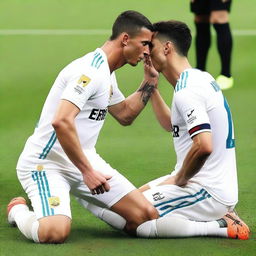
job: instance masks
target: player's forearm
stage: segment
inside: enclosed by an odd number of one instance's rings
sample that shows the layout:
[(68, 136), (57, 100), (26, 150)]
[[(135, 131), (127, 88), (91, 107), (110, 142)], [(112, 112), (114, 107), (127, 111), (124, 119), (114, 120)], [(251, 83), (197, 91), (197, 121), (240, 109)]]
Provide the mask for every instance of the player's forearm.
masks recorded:
[(160, 94), (158, 90), (156, 89), (154, 93), (152, 94), (151, 99), (151, 103), (156, 117), (162, 127), (167, 131), (171, 131), (172, 127), (171, 122), (171, 113), (170, 109), (164, 101)]
[(199, 172), (202, 167), (209, 156), (210, 154), (206, 152), (202, 152), (202, 151), (198, 145), (194, 143), (184, 160), (183, 164), (180, 170), (176, 176), (176, 185), (181, 186), (185, 185), (189, 180)]
[(123, 111), (122, 110), (122, 115), (121, 119), (125, 122), (122, 123), (131, 124), (144, 108), (149, 100), (155, 89), (155, 85), (151, 84), (146, 81), (144, 81), (138, 90), (129, 96), (125, 99), (125, 107)]
[(81, 147), (75, 127), (75, 126), (71, 121), (67, 120), (60, 120), (62, 121), (54, 122), (53, 125), (54, 129), (55, 129), (58, 140), (66, 154), (74, 165), (83, 173), (87, 171), (93, 170), (89, 162), (83, 152)]

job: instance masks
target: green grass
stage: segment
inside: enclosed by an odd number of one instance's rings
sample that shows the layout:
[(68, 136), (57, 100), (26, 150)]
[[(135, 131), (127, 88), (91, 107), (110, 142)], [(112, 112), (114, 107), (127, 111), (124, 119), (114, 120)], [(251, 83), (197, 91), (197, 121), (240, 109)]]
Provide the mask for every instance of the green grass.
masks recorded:
[[(32, 133), (40, 113), (42, 105), (57, 74), (70, 61), (103, 44), (108, 36), (0, 36), (0, 180), (0, 256), (19, 255), (85, 255), (192, 255), (212, 256), (219, 255), (255, 255), (255, 216), (256, 208), (255, 203), (256, 130), (255, 112), (256, 108), (255, 98), (256, 92), (255, 83), (256, 36), (234, 36), (233, 72), (235, 80), (235, 86), (232, 90), (225, 92), (232, 110), (236, 133), (238, 174), (239, 178), (239, 203), (237, 207), (238, 212), (251, 227), (252, 235), (250, 241), (239, 241), (215, 238), (163, 239), (152, 240), (132, 238), (118, 231), (112, 229), (92, 216), (84, 210), (72, 199), (73, 224), (72, 231), (67, 243), (60, 245), (37, 245), (27, 240), (14, 228), (10, 228), (6, 222), (5, 212), (8, 201), (16, 195), (25, 195), (17, 179), (15, 168), (17, 160), (27, 138)], [(168, 19), (180, 19), (188, 23), (193, 31), (193, 16), (189, 12), (188, 1), (171, 0), (151, 1), (119, 1), (115, 0), (103, 1), (76, 0), (72, 1), (62, 0), (0, 0), (0, 29), (110, 29), (113, 21), (120, 12), (127, 9), (135, 9), (144, 13), (153, 21)], [(152, 113), (150, 104), (131, 127), (122, 127), (108, 115), (96, 149), (111, 165), (119, 170), (137, 186), (166, 173), (171, 170), (175, 163), (171, 136), (160, 128)], [(231, 19), (232, 29), (256, 29), (256, 5), (252, 0), (234, 1)], [(133, 68), (128, 66), (117, 71), (119, 86), (127, 97), (137, 88), (142, 78), (142, 67)], [(213, 43), (208, 62), (208, 69), (215, 76), (219, 74), (219, 60), (215, 44)], [(160, 89), (167, 103), (171, 103), (172, 89), (161, 76)], [(190, 62), (194, 65), (194, 46), (190, 53)]]

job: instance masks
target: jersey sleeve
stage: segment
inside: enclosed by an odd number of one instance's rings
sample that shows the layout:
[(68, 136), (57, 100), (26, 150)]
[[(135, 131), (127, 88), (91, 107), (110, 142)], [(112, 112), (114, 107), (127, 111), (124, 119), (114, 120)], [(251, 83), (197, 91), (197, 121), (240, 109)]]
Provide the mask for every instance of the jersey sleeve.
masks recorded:
[(112, 86), (111, 98), (110, 101), (109, 106), (114, 105), (123, 101), (124, 99), (125, 101), (125, 97), (119, 89), (118, 86), (116, 78), (114, 71), (111, 76)]
[(95, 94), (97, 85), (97, 83), (96, 79), (93, 79), (93, 76), (89, 74), (85, 73), (81, 73), (77, 72), (79, 73), (73, 75), (67, 79), (67, 83), (66, 87), (63, 92), (61, 99), (64, 99), (69, 101), (76, 105), (81, 111), (83, 107), (87, 101), (91, 96)]
[(206, 102), (203, 96), (199, 95), (194, 92), (187, 89), (184, 89), (184, 90), (177, 92), (175, 96), (175, 105), (186, 124), (188, 132), (189, 132), (191, 138), (196, 135), (202, 132), (211, 131), (210, 121), (207, 112)]

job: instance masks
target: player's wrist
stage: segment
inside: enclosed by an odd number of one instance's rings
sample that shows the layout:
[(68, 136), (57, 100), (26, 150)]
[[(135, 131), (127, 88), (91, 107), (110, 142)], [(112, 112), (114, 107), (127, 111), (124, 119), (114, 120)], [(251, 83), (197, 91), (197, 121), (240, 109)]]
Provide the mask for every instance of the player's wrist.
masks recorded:
[(175, 178), (175, 184), (178, 186), (183, 186), (187, 184), (188, 180), (188, 179), (182, 176), (177, 175)]

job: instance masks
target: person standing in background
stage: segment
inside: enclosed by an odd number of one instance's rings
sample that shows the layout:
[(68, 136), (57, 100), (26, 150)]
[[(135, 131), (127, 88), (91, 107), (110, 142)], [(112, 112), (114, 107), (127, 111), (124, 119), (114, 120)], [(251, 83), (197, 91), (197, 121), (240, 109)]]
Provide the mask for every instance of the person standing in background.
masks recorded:
[(231, 61), (232, 47), (233, 41), (230, 27), (229, 22), (229, 14), (232, 0), (191, 0), (190, 7), (191, 11), (195, 14), (196, 40), (196, 67), (201, 70), (206, 71), (206, 65), (207, 56), (211, 43), (211, 34), (210, 29), (211, 23), (216, 31), (217, 39), (217, 46), (220, 57), (221, 65), (221, 70), (220, 74), (216, 79), (216, 81), (219, 85), (222, 90), (228, 89), (234, 86), (234, 80), (231, 74)]

